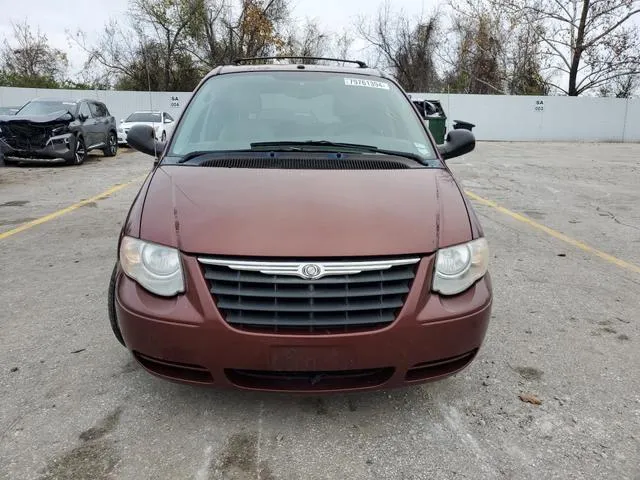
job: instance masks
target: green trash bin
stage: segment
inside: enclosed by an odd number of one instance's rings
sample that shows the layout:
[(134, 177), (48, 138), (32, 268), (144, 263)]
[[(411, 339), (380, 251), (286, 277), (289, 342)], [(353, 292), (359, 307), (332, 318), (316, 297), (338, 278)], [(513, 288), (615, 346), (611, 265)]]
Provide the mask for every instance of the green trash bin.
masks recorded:
[(443, 144), (445, 139), (446, 131), (446, 122), (447, 118), (443, 108), (440, 102), (436, 100), (414, 100), (413, 103), (417, 108), (434, 138), (437, 144)]
[(427, 116), (425, 121), (427, 122), (429, 130), (433, 136), (437, 144), (443, 144), (445, 140), (446, 128), (446, 117), (438, 115), (434, 115), (430, 116)]

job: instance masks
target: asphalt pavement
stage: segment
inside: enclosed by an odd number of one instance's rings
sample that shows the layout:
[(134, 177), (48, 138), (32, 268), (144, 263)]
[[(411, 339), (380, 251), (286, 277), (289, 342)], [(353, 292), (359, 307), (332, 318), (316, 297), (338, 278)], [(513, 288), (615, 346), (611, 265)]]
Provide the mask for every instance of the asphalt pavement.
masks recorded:
[(0, 414), (0, 479), (353, 479), (493, 479), (497, 478), (572, 479), (640, 479), (640, 144), (583, 144), (480, 143), (472, 154), (449, 161), (452, 169), (472, 198), (490, 243), (494, 300), (493, 315), (485, 343), (473, 365), (452, 378), (418, 387), (373, 393), (304, 396), (218, 391), (169, 383), (147, 374), (115, 340), (108, 325), (106, 295), (110, 272), (116, 259), (116, 239), (129, 206), (153, 162), (150, 157), (122, 149), (116, 158), (92, 157), (80, 167), (37, 165), (0, 167)]

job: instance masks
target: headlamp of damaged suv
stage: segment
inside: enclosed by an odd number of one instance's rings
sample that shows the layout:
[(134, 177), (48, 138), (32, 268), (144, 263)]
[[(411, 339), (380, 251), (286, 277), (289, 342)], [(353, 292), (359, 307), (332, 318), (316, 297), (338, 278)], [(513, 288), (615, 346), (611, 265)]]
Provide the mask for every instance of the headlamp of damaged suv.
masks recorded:
[(173, 296), (184, 291), (184, 277), (179, 253), (177, 249), (156, 244), (125, 236), (122, 240), (119, 255), (122, 268), (126, 275), (137, 282), (141, 286), (150, 292), (162, 296)]
[(454, 295), (463, 292), (486, 274), (489, 261), (489, 252), (487, 240), (483, 237), (467, 243), (441, 249), (437, 252), (433, 283), (433, 290), (443, 295)]
[(51, 129), (51, 134), (54, 136), (61, 135), (69, 132), (69, 128), (68, 125), (61, 125)]

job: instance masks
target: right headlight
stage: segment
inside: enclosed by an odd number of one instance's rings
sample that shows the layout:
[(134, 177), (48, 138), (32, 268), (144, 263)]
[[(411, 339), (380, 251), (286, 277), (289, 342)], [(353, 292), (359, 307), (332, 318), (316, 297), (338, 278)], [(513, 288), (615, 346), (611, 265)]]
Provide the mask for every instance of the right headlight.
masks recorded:
[(432, 288), (434, 292), (438, 292), (443, 295), (454, 295), (463, 292), (486, 274), (489, 261), (489, 252), (487, 240), (483, 237), (470, 242), (438, 250), (437, 255)]
[(122, 268), (125, 274), (137, 282), (145, 289), (160, 296), (172, 296), (185, 291), (183, 272), (179, 253), (177, 249), (126, 236), (122, 240), (119, 255)]

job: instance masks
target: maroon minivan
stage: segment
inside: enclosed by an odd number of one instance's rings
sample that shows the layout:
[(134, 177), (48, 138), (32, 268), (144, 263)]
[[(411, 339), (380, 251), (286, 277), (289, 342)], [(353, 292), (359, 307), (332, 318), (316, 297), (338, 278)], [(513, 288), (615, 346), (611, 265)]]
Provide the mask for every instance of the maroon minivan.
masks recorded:
[(490, 318), (492, 295), (487, 241), (472, 207), (444, 160), (473, 151), (476, 139), (469, 130), (450, 130), (444, 144), (437, 146), (409, 97), (394, 79), (357, 61), (355, 67), (272, 62), (268, 59), (248, 59), (212, 70), (197, 86), (166, 143), (155, 140), (152, 127), (141, 125), (129, 130), (127, 144), (155, 158), (154, 166), (133, 202), (118, 241), (119, 256), (109, 286), (109, 315), (115, 336), (147, 371), (166, 379), (194, 384), (255, 390), (314, 392), (369, 390), (417, 384), (450, 376), (471, 364), (483, 342)]

